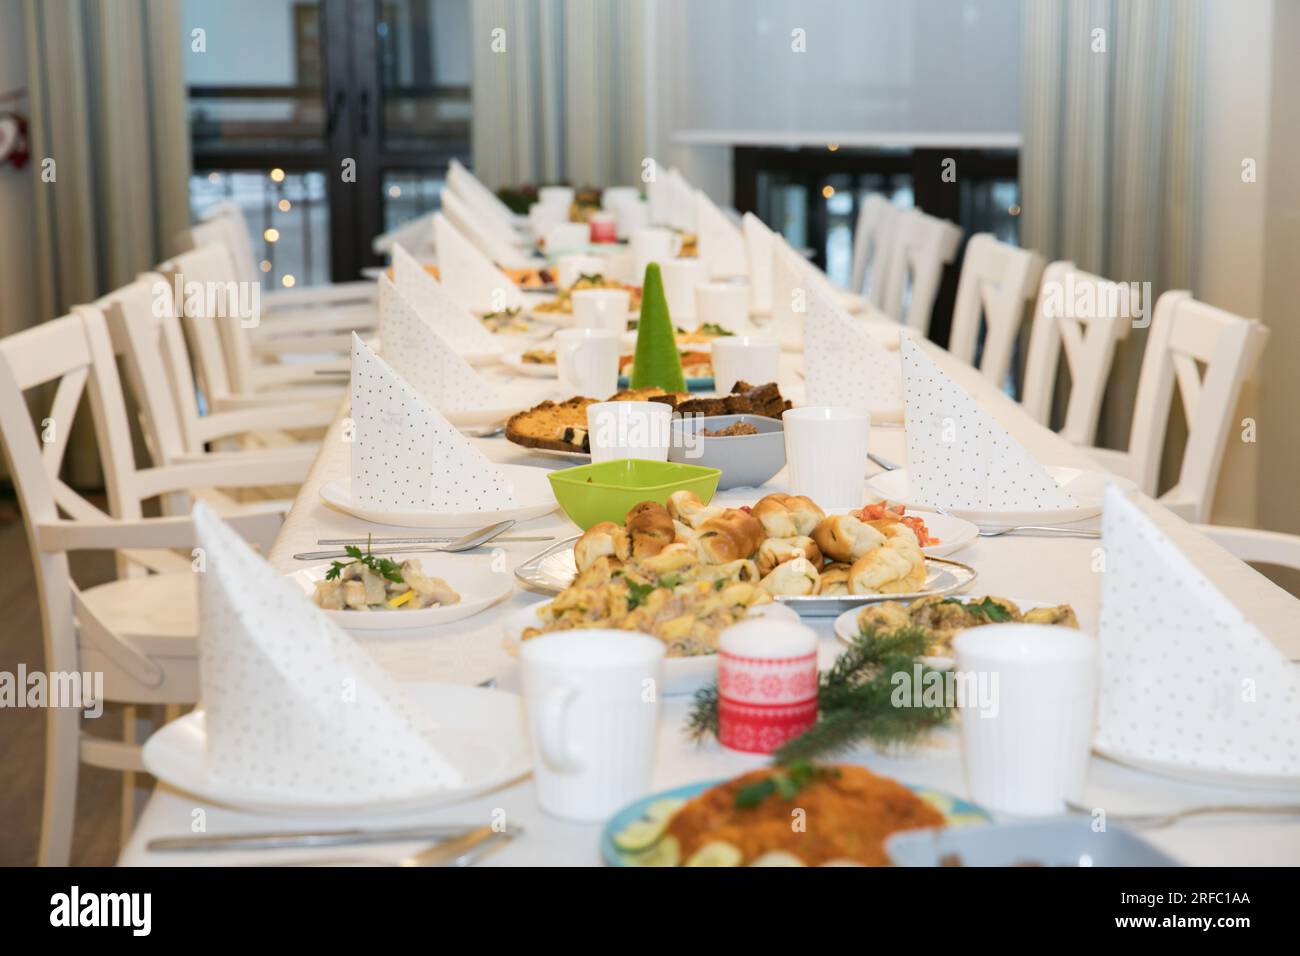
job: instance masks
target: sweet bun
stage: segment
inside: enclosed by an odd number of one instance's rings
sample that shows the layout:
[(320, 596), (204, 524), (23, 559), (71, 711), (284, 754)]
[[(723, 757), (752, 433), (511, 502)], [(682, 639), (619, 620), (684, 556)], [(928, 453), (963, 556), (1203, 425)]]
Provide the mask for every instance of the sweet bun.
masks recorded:
[(622, 561), (630, 555), (630, 542), (623, 528), (613, 522), (605, 521), (593, 525), (585, 531), (575, 544), (574, 549), (575, 561), (579, 571), (587, 569), (600, 557), (609, 557)]
[(768, 538), (762, 542), (755, 559), (761, 575), (765, 576), (773, 570), (777, 565), (796, 558), (804, 558), (820, 569), (823, 562), (822, 554), (816, 544), (810, 537), (803, 536), (783, 539), (779, 538)]
[(828, 517), (819, 522), (812, 532), (812, 538), (825, 556), (832, 561), (852, 563), (871, 551), (882, 546), (886, 540), (885, 536), (853, 515), (845, 514)]
[(917, 591), (925, 584), (926, 572), (924, 556), (913, 535), (896, 535), (887, 541), (884, 546), (870, 551), (853, 563), (849, 573), (849, 590), (853, 595), (904, 593)]
[(750, 514), (740, 509), (726, 509), (720, 514), (703, 521), (696, 529), (694, 544), (701, 558), (708, 563), (721, 564), (737, 560), (750, 558), (758, 549), (764, 538), (762, 525)]
[(807, 560), (795, 559), (779, 564), (761, 580), (760, 586), (774, 596), (800, 596), (813, 594), (817, 588), (820, 576), (816, 566)]
[(677, 533), (673, 520), (664, 506), (656, 502), (646, 501), (635, 505), (627, 514), (625, 521), (626, 530), (631, 542), (631, 553), (633, 557), (641, 558), (654, 556), (674, 541)]
[(656, 554), (641, 560), (640, 567), (646, 571), (657, 575), (680, 570), (698, 564), (699, 559), (695, 551), (688, 543), (670, 543)]
[(787, 538), (810, 535), (812, 531), (825, 516), (821, 508), (805, 496), (796, 496), (777, 493), (768, 495), (758, 501), (752, 508), (753, 514), (761, 523), (768, 537)]
[(828, 565), (821, 571), (816, 591), (816, 595), (833, 596), (844, 596), (849, 594), (849, 574), (851, 565), (843, 563), (833, 563)]
[(670, 495), (667, 504), (667, 509), (671, 517), (693, 528), (698, 528), (703, 521), (722, 513), (724, 509), (718, 506), (705, 506), (694, 492), (687, 490), (680, 490)]

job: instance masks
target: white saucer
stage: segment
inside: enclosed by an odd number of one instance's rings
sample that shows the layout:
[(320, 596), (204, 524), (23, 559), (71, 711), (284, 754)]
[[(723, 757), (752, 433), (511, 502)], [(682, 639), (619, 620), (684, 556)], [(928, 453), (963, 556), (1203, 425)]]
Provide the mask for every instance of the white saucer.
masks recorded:
[(317, 790), (258, 790), (239, 786), (212, 776), (206, 765), (205, 713), (199, 709), (171, 722), (152, 735), (143, 748), (144, 767), (161, 781), (208, 801), (251, 812), (275, 814), (372, 815), (426, 808), (461, 801), (504, 785), (530, 772), (532, 760), (522, 698), (502, 691), (459, 685), (411, 683), (402, 685), (430, 741), (464, 774), (464, 784), (456, 789), (435, 789), (390, 800), (357, 805), (333, 799)]
[(361, 519), (381, 524), (424, 529), (472, 529), (509, 519), (523, 521), (549, 514), (558, 507), (548, 479), (546, 469), (520, 465), (496, 465), (506, 474), (515, 489), (516, 504), (492, 510), (452, 513), (420, 511), (382, 510), (354, 503), (350, 491), (350, 479), (345, 478), (325, 483), (320, 489), (320, 496), (328, 504)]
[(517, 374), (528, 377), (554, 379), (558, 378), (558, 369), (556, 364), (526, 363), (522, 361), (522, 352), (509, 352), (500, 359), (502, 364)]
[(499, 425), (503, 423), (519, 409), (513, 405), (508, 407), (471, 409), (465, 410), (453, 410), (439, 409), (450, 423), (458, 428), (489, 426)]
[[(423, 575), (442, 578), (460, 595), (460, 601), (454, 604), (414, 610), (325, 610), (325, 615), (344, 629), (350, 631), (406, 631), (418, 628), (432, 628), (468, 618), (499, 602), (513, 590), (513, 578), (509, 573), (494, 568), (494, 560), (490, 555), (452, 554), (403, 555), (394, 553), (393, 559), (400, 562), (408, 558), (418, 561)], [(331, 563), (323, 563), (296, 571), (288, 576), (303, 589), (310, 599), (318, 582), (324, 580)], [(384, 554), (381, 546), (375, 553)]]

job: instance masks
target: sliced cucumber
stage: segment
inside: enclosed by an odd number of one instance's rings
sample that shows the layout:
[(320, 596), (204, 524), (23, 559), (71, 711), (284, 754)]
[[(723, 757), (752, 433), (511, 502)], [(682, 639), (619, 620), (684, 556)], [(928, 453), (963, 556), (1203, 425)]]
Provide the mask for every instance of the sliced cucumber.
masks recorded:
[(613, 837), (613, 841), (616, 847), (622, 851), (632, 853), (639, 853), (646, 850), (659, 841), (663, 834), (667, 824), (667, 819), (658, 821), (650, 820), (639, 820), (632, 823)]
[(679, 798), (663, 798), (652, 803), (645, 809), (645, 819), (652, 821), (666, 821), (685, 805), (687, 801)]
[(713, 841), (703, 845), (686, 861), (685, 866), (690, 867), (739, 867), (743, 861), (743, 854), (741, 850), (732, 844), (722, 841)]
[(645, 867), (674, 867), (679, 865), (681, 861), (681, 855), (679, 841), (674, 837), (670, 835), (664, 837), (643, 852), (629, 855), (623, 857), (624, 862), (630, 866)]
[(806, 865), (799, 857), (786, 851), (775, 850), (764, 853), (748, 865), (755, 867), (805, 867)]

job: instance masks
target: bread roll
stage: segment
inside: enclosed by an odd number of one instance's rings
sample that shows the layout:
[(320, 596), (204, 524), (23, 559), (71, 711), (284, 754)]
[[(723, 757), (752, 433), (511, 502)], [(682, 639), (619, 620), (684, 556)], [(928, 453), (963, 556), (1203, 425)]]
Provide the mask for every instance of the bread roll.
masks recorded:
[(816, 591), (816, 595), (835, 596), (844, 596), (849, 594), (849, 579), (850, 565), (842, 563), (832, 563), (821, 571)]
[(624, 529), (613, 522), (605, 521), (593, 525), (585, 531), (575, 544), (574, 551), (577, 568), (581, 571), (589, 567), (600, 557), (607, 556), (622, 561), (629, 556), (630, 544)]
[(691, 527), (678, 519), (674, 519), (675, 536), (674, 543), (688, 543), (693, 539), (694, 531)]
[(702, 559), (709, 563), (720, 564), (751, 557), (758, 549), (764, 538), (762, 525), (749, 513), (736, 509), (726, 509), (719, 515), (710, 518), (700, 524), (696, 531), (694, 544)]
[(879, 531), (852, 515), (846, 514), (824, 518), (814, 529), (811, 536), (826, 557), (832, 561), (852, 563), (869, 552), (882, 546), (886, 539)]
[(676, 530), (673, 520), (664, 506), (656, 502), (648, 501), (639, 503), (628, 512), (625, 521), (626, 530), (631, 542), (631, 553), (633, 557), (641, 558), (654, 556), (675, 540)]
[(823, 562), (822, 554), (816, 544), (809, 536), (787, 538), (768, 538), (762, 542), (756, 557), (759, 573), (764, 576), (771, 572), (776, 566), (787, 561), (802, 557), (812, 563), (815, 567), (820, 568)]
[(924, 584), (926, 577), (924, 556), (913, 535), (896, 535), (888, 540), (885, 545), (869, 552), (853, 563), (849, 575), (849, 591), (855, 595), (883, 593), (905, 593), (919, 590)]
[(699, 560), (698, 556), (690, 544), (674, 542), (666, 546), (656, 555), (642, 559), (639, 564), (640, 568), (649, 573), (658, 575), (680, 570), (698, 564)]
[(820, 575), (816, 567), (808, 560), (796, 559), (781, 563), (762, 579), (760, 586), (774, 596), (797, 596), (813, 594), (817, 587)]
[(787, 538), (810, 535), (816, 526), (825, 516), (824, 512), (806, 496), (795, 496), (777, 493), (768, 495), (758, 501), (753, 507), (752, 512), (762, 525), (768, 537)]
[(702, 522), (710, 518), (721, 514), (724, 509), (719, 506), (705, 506), (694, 493), (688, 490), (680, 490), (669, 496), (667, 507), (670, 516), (694, 529), (699, 527)]

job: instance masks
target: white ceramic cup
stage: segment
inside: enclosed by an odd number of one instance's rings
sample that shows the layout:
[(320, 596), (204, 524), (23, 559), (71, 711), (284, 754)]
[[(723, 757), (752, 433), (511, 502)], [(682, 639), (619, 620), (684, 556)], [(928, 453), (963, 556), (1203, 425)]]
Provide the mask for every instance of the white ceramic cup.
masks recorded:
[(538, 196), (540, 202), (547, 205), (562, 206), (567, 210), (573, 203), (575, 196), (575, 191), (572, 187), (562, 186), (547, 186), (539, 189)]
[(523, 643), (521, 651), (522, 680), (535, 758), (534, 773), (541, 809), (554, 816), (579, 821), (602, 821), (649, 790), (653, 766), (661, 667), (666, 645), (649, 635), (619, 630), (593, 629), (543, 635)]
[(698, 286), (708, 283), (709, 277), (707, 266), (698, 258), (673, 258), (660, 263), (666, 300), (670, 317), (674, 323), (692, 326), (696, 319), (696, 302), (695, 293)]
[(584, 223), (573, 223), (565, 222), (553, 226), (545, 232), (545, 248), (548, 255), (553, 256), (577, 249), (584, 249), (589, 245), (590, 233), (588, 225)]
[(781, 350), (779, 342), (773, 339), (744, 335), (718, 337), (712, 341), (711, 354), (715, 391), (721, 395), (729, 394), (737, 381), (745, 381), (752, 385), (759, 385), (777, 381)]
[(635, 230), (630, 235), (629, 243), (632, 254), (635, 279), (634, 284), (640, 284), (643, 280), (646, 267), (650, 262), (663, 263), (675, 257), (680, 250), (681, 242), (679, 235), (667, 229), (659, 227), (650, 227)]
[(666, 461), (670, 442), (672, 409), (669, 405), (657, 402), (614, 401), (593, 404), (587, 407), (588, 434), (592, 464), (616, 459), (631, 458)]
[(570, 254), (557, 257), (555, 264), (556, 283), (559, 288), (567, 290), (584, 274), (589, 275), (603, 274), (604, 262), (603, 258), (581, 254)]
[(708, 282), (695, 286), (695, 316), (699, 323), (714, 323), (738, 335), (746, 334), (755, 330), (749, 318), (751, 297), (751, 290), (747, 284), (740, 282)]
[(555, 226), (568, 222), (569, 218), (569, 208), (567, 204), (539, 202), (532, 203), (529, 209), (529, 222), (532, 235), (538, 239), (545, 237), (548, 231)]
[(968, 629), (954, 637), (965, 776), (971, 801), (1008, 814), (1042, 815), (1064, 813), (1066, 800), (1081, 800), (1094, 728), (1098, 683), (1098, 652), (1096, 639), (1075, 629), (1056, 626), (1006, 623)]
[(782, 417), (790, 487), (799, 494), (807, 496), (824, 509), (860, 507), (864, 501), (864, 476), (870, 429), (870, 415), (863, 411), (843, 407), (812, 406), (786, 410)]
[(555, 335), (557, 374), (562, 387), (573, 394), (600, 398), (613, 394), (617, 389), (619, 359), (621, 347), (621, 334), (607, 329), (574, 328), (557, 331)]
[(601, 206), (603, 210), (614, 212), (618, 206), (630, 202), (637, 202), (641, 196), (638, 188), (627, 186), (613, 186), (603, 189), (601, 196)]
[(632, 201), (622, 201), (615, 205), (612, 210), (616, 219), (616, 231), (619, 239), (628, 239), (636, 230), (650, 227), (650, 208), (648, 202), (639, 199)]
[(602, 328), (621, 333), (626, 331), (630, 305), (630, 292), (625, 289), (581, 289), (571, 293), (571, 297), (575, 326), (579, 328)]

